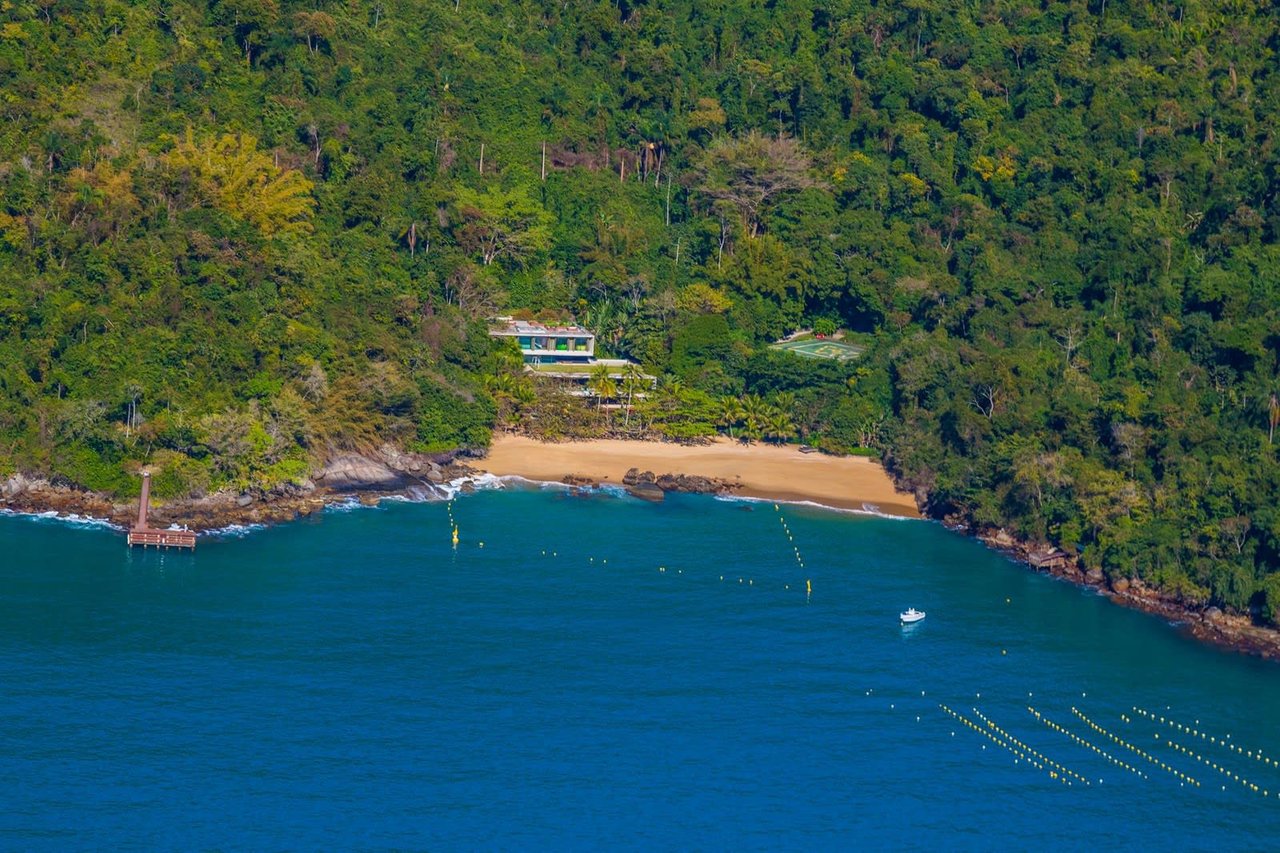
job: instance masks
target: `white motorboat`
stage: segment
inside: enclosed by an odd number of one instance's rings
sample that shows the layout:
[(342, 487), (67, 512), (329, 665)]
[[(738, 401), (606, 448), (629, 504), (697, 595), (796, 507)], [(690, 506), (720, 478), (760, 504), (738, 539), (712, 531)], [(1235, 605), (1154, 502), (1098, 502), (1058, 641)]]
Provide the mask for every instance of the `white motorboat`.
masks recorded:
[(924, 611), (918, 611), (913, 608), (910, 608), (900, 614), (900, 619), (903, 624), (912, 624), (920, 621), (924, 619), (926, 615)]

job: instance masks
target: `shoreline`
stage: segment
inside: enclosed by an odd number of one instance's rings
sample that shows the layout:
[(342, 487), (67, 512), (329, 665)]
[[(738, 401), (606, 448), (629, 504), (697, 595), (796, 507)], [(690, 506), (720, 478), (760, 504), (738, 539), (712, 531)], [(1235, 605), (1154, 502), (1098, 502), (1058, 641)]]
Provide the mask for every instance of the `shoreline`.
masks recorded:
[(576, 484), (595, 483), (622, 486), (630, 469), (662, 476), (702, 478), (718, 486), (717, 493), (792, 503), (808, 502), (834, 509), (852, 510), (906, 518), (922, 518), (910, 493), (900, 492), (879, 462), (863, 457), (836, 457), (820, 453), (804, 454), (794, 446), (746, 445), (722, 438), (701, 446), (625, 439), (605, 439), (548, 443), (517, 434), (496, 435), (487, 457), (473, 462), (473, 467), (497, 476), (515, 476), (534, 481)]
[[(184, 524), (202, 534), (219, 536), (304, 518), (336, 505), (375, 505), (383, 499), (429, 499), (413, 492), (426, 486), (440, 500), (474, 491), (485, 476), (571, 488), (607, 486), (628, 490), (622, 478), (632, 468), (656, 471), (658, 479), (697, 480), (703, 488), (672, 488), (747, 500), (812, 505), (832, 510), (908, 519), (934, 519), (1032, 570), (1092, 590), (1116, 604), (1161, 618), (1174, 630), (1210, 646), (1275, 662), (1280, 661), (1280, 630), (1253, 624), (1248, 616), (1181, 601), (1135, 580), (1108, 580), (1098, 572), (1086, 572), (1077, 561), (1048, 546), (1016, 541), (1001, 529), (975, 527), (956, 517), (934, 518), (917, 511), (912, 494), (898, 491), (886, 470), (868, 458), (802, 454), (794, 447), (744, 446), (724, 439), (706, 446), (609, 439), (551, 444), (516, 435), (497, 435), (489, 457), (445, 462), (447, 477), (413, 478), (393, 484), (385, 468), (370, 482), (361, 482), (348, 464), (346, 487), (315, 486), (244, 502), (244, 497), (225, 493), (153, 506), (151, 516), (158, 524)], [(74, 525), (97, 526), (124, 533), (136, 515), (136, 502), (114, 502), (102, 495), (33, 480), (21, 493), (0, 497), (0, 516), (44, 518)], [(805, 475), (804, 488), (796, 489), (797, 472)], [(402, 458), (396, 457), (395, 473), (402, 471)]]
[(948, 529), (974, 539), (1030, 570), (1070, 583), (1078, 588), (1091, 590), (1116, 605), (1158, 617), (1178, 633), (1216, 648), (1280, 663), (1280, 630), (1254, 624), (1248, 616), (1223, 611), (1216, 607), (1182, 601), (1137, 579), (1108, 579), (1098, 570), (1086, 571), (1079, 561), (1050, 546), (1017, 540), (1001, 528), (976, 528), (954, 516), (940, 520)]

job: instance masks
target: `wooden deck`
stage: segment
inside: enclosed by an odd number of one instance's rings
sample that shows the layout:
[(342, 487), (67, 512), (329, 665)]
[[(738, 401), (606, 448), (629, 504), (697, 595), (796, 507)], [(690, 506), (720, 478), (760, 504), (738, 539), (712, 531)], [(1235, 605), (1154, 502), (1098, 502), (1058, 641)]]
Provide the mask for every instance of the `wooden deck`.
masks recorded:
[(196, 533), (191, 531), (177, 530), (163, 530), (141, 529), (134, 527), (128, 533), (128, 546), (140, 546), (173, 547), (194, 549), (196, 542)]
[(153, 546), (165, 548), (171, 547), (193, 549), (196, 544), (196, 533), (188, 530), (156, 530), (149, 527), (148, 518), (151, 477), (149, 472), (143, 471), (137, 521), (129, 530), (127, 542), (129, 546)]

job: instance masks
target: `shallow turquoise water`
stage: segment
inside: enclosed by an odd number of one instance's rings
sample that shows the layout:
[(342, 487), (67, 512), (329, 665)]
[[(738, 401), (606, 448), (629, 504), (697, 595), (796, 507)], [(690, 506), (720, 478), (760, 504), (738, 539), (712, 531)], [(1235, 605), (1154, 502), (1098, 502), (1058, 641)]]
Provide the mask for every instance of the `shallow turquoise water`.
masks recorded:
[[(790, 539), (772, 506), (682, 496), (656, 506), (614, 496), (578, 498), (554, 490), (486, 491), (445, 504), (387, 504), (202, 542), (196, 554), (128, 551), (117, 532), (0, 516), (0, 844), (5, 847), (440, 848), (846, 848), (850, 847), (1270, 849), (1280, 822), (1280, 670), (1277, 666), (1199, 646), (1160, 621), (1028, 571), (934, 525), (782, 506)], [(940, 710), (941, 702), (983, 727), (976, 711), (1061, 769), (1023, 759)], [(1130, 772), (1036, 720), (1028, 706), (1145, 775)], [(1133, 713), (1135, 705), (1194, 727), (1203, 739)], [(903, 630), (895, 615), (910, 604), (929, 612), (925, 623)], [(1073, 707), (1157, 763), (1089, 728)], [(1266, 761), (1209, 742), (1226, 736)], [(460, 547), (450, 548), (450, 513), (461, 531)], [(1165, 745), (1172, 738), (1209, 763)], [(1209, 766), (1227, 767), (1259, 792)]]

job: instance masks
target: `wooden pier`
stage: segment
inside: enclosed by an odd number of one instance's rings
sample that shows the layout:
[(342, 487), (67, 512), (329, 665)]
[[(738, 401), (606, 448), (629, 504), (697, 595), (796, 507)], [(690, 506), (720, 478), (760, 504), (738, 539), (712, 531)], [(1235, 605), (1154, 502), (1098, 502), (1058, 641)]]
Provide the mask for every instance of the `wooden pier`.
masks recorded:
[(196, 533), (188, 530), (161, 530), (151, 529), (148, 525), (148, 516), (150, 485), (150, 473), (144, 471), (137, 522), (128, 531), (128, 546), (141, 546), (172, 547), (194, 549), (196, 542)]

